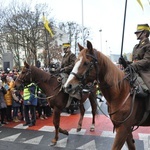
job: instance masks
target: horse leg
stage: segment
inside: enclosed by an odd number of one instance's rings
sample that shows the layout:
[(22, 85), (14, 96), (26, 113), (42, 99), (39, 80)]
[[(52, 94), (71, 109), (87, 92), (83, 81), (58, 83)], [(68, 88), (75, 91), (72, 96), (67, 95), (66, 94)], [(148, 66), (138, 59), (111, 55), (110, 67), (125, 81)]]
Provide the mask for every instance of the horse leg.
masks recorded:
[(81, 131), (82, 127), (83, 117), (84, 117), (85, 109), (83, 103), (80, 103), (80, 107), (79, 105), (80, 109), (80, 117), (78, 123), (77, 132)]
[(92, 111), (92, 124), (90, 128), (91, 133), (92, 132), (95, 131), (95, 117), (97, 109), (97, 105), (95, 101), (96, 99), (97, 98), (92, 96), (92, 98), (90, 95), (89, 100), (91, 105)]
[(136, 149), (135, 146), (134, 142), (135, 144), (135, 142), (133, 138), (133, 137), (132, 133), (130, 133), (127, 138), (126, 142), (127, 142), (128, 149), (131, 150), (135, 150)]
[(59, 136), (58, 137), (59, 132), (64, 134), (68, 135), (68, 131), (64, 130), (59, 127), (60, 123), (60, 112), (61, 114), (60, 108), (59, 110), (56, 106), (53, 110), (53, 123), (55, 127), (55, 135), (54, 139), (52, 139), (51, 143), (52, 141), (52, 145), (56, 145), (56, 144), (58, 140)]
[(116, 128), (116, 134), (112, 148), (112, 150), (121, 150), (121, 149), (123, 146), (128, 136), (128, 132), (129, 133), (126, 127), (124, 127), (123, 123), (122, 125)]

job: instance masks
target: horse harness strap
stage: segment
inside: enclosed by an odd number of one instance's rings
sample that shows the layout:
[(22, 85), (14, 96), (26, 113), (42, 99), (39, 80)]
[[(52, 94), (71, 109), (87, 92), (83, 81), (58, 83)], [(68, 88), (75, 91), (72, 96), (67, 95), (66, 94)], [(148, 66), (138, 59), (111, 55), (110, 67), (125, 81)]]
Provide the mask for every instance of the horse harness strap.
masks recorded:
[(130, 95), (130, 93), (128, 93), (128, 94), (123, 102), (117, 110), (111, 113), (109, 113), (110, 116), (118, 112), (124, 105), (128, 99)]
[[(117, 121), (119, 120), (110, 119), (113, 121), (112, 122), (120, 123), (121, 124), (128, 120), (132, 114), (133, 112), (134, 105), (136, 92), (134, 91), (132, 99), (131, 103), (132, 101), (131, 106), (130, 113), (129, 114), (125, 119), (120, 121), (121, 120)], [(129, 96), (130, 96), (130, 95), (129, 94)]]
[(96, 79), (99, 84), (100, 82), (98, 76), (99, 78), (99, 69), (98, 64), (97, 51), (95, 49), (94, 54), (94, 56), (90, 54), (87, 54), (87, 56), (89, 56), (93, 58), (93, 62), (96, 69)]

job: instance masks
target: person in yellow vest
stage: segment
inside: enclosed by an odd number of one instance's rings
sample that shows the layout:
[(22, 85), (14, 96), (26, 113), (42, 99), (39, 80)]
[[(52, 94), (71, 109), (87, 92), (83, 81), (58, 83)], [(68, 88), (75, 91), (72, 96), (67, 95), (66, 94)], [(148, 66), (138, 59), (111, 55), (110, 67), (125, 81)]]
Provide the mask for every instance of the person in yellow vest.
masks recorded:
[[(25, 124), (22, 125), (24, 126), (28, 126), (30, 127), (35, 126), (36, 120), (36, 114), (37, 98), (37, 86), (33, 83), (30, 84), (24, 87), (23, 94), (24, 101), (23, 102), (24, 106), (24, 110)], [(31, 115), (31, 119), (30, 117), (29, 115)]]

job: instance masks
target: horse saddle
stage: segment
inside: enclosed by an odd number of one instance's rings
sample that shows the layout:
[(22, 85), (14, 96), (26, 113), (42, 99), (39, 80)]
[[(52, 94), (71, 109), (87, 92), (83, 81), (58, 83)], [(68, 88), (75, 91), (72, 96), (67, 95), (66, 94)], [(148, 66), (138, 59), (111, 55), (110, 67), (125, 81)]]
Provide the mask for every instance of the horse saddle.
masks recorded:
[(127, 80), (129, 80), (131, 86), (136, 93), (136, 97), (140, 97), (144, 98), (148, 97), (149, 91), (148, 87), (146, 85), (143, 80), (135, 70), (132, 66), (129, 66), (129, 67), (125, 69), (125, 73), (127, 76)]

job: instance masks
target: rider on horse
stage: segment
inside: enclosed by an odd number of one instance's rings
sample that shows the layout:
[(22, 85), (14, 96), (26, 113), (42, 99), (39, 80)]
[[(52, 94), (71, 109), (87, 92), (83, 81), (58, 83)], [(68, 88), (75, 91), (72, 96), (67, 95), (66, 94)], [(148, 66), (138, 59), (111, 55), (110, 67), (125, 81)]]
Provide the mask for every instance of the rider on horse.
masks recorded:
[[(128, 70), (129, 67), (132, 67), (139, 75), (143, 80), (148, 89), (149, 99), (150, 102), (150, 42), (148, 37), (149, 37), (150, 32), (150, 28), (148, 24), (140, 24), (138, 25), (137, 26), (137, 31), (135, 33), (137, 37), (137, 40), (140, 40), (139, 43), (134, 46), (133, 51), (132, 58), (132, 62), (128, 63), (125, 61), (123, 57), (120, 57), (119, 59), (119, 63), (123, 65), (124, 68), (127, 68), (124, 70)], [(150, 106), (148, 109), (150, 110)]]
[(65, 82), (67, 80), (68, 76), (72, 70), (74, 66), (76, 58), (75, 54), (72, 53), (70, 47), (71, 49), (71, 47), (70, 43), (63, 43), (63, 49), (64, 55), (62, 59), (60, 68), (59, 68), (55, 71), (61, 74), (59, 75), (63, 78), (64, 78), (66, 79), (62, 81)]
[(63, 43), (63, 49), (64, 55), (61, 62), (61, 68), (59, 70), (60, 72), (67, 73), (69, 75), (73, 68), (75, 63), (76, 58), (75, 54), (72, 53), (70, 47), (71, 49), (71, 47), (70, 43)]
[[(64, 55), (62, 59), (60, 68), (59, 68), (55, 71), (59, 73), (61, 78), (62, 78), (62, 83), (63, 85), (66, 81), (74, 66), (76, 58), (75, 54), (71, 52), (71, 47), (70, 43), (63, 43), (63, 49)], [(71, 101), (68, 103), (71, 103), (72, 99), (73, 98), (69, 97), (69, 101)]]

